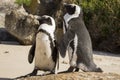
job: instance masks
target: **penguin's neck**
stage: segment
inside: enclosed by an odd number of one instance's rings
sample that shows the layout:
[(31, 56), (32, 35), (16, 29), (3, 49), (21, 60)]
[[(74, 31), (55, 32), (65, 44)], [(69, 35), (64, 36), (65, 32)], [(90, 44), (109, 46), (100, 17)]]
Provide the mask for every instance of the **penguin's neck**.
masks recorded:
[(66, 25), (67, 29), (68, 27), (68, 23), (71, 19), (79, 17), (79, 14), (75, 14), (71, 15), (67, 13), (66, 13), (64, 17), (64, 18)]
[(46, 24), (41, 24), (38, 29), (38, 30), (42, 29), (49, 33), (52, 38), (54, 39), (54, 36), (55, 26), (50, 25)]

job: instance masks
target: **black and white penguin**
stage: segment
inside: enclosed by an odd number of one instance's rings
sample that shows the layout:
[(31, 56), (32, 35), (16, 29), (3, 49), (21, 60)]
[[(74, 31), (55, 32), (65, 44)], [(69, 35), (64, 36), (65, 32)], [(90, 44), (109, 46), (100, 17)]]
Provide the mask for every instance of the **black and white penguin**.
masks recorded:
[(40, 25), (36, 34), (36, 39), (29, 52), (28, 59), (29, 63), (32, 63), (34, 59), (35, 56), (35, 68), (33, 72), (31, 72), (35, 75), (36, 75), (38, 70), (49, 71), (52, 73), (53, 73), (57, 74), (58, 64), (59, 55), (58, 52), (56, 44), (54, 35), (55, 29), (55, 22), (53, 18), (49, 16), (45, 15), (43, 16), (38, 18), (38, 19), (40, 23)]
[(64, 35), (62, 39), (59, 44), (59, 50), (62, 57), (65, 57), (67, 49), (68, 51), (68, 52), (70, 60), (70, 69), (69, 67), (68, 72), (74, 71), (75, 68), (75, 71), (79, 71), (80, 68), (82, 71), (89, 72), (89, 71), (92, 72), (102, 72), (101, 68), (97, 68), (97, 67), (93, 60), (93, 55), (92, 44), (90, 36), (88, 31), (84, 23), (83, 16), (82, 8), (79, 6), (75, 4), (64, 4), (65, 10), (66, 8), (66, 13), (63, 18), (64, 18), (64, 23), (63, 21), (64, 25), (63, 29), (64, 31)]

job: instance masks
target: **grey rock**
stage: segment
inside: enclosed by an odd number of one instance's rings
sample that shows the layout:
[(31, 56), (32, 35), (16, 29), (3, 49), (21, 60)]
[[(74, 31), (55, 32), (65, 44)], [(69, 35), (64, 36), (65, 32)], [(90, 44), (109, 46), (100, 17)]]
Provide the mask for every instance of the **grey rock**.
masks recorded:
[(32, 15), (27, 13), (24, 9), (23, 7), (18, 8), (20, 9), (16, 9), (12, 11), (10, 12), (12, 13), (6, 14), (5, 19), (5, 27), (8, 32), (19, 40), (20, 44), (28, 45), (33, 43), (32, 42), (34, 38), (35, 32), (36, 32), (39, 25), (39, 21), (37, 20), (35, 16)]
[(1, 0), (0, 3), (0, 13), (8, 13), (9, 12), (15, 8), (19, 7), (17, 6), (19, 5), (15, 4), (15, 0)]

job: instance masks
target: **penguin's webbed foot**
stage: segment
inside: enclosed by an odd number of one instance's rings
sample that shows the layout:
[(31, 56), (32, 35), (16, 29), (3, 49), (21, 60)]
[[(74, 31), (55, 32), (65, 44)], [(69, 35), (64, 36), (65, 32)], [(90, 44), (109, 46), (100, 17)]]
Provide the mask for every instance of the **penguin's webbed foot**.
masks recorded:
[(80, 68), (82, 71), (87, 72), (102, 72), (104, 71), (100, 68), (92, 67), (87, 68), (89, 67), (86, 67), (82, 68), (84, 67)]
[(33, 72), (28, 74), (27, 76), (33, 76), (37, 75), (38, 69), (34, 69)]
[(103, 72), (103, 70), (102, 69), (98, 67), (99, 68), (96, 68), (95, 72)]
[(73, 72), (74, 69), (75, 68), (70, 66), (68, 70), (65, 72)]
[(79, 68), (77, 68), (76, 67), (75, 72), (78, 72), (79, 70)]

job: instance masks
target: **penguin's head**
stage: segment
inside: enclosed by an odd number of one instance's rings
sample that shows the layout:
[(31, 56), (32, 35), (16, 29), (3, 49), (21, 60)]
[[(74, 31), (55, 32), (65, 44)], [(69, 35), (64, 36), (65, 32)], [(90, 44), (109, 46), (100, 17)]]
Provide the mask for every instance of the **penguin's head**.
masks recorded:
[(70, 4), (64, 3), (64, 8), (65, 6), (66, 11), (69, 15), (78, 14), (80, 14), (81, 9), (80, 6), (79, 6), (75, 4)]
[(54, 20), (51, 16), (45, 15), (44, 16), (38, 17), (38, 18), (40, 25), (42, 24), (55, 25), (55, 21)]
[(39, 20), (40, 26), (39, 26), (38, 30), (42, 28), (42, 29), (54, 31), (55, 29), (55, 21), (52, 17), (47, 15), (43, 15), (43, 16), (36, 18)]

